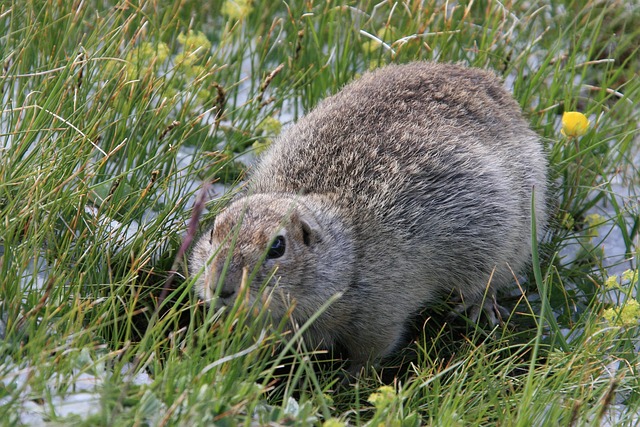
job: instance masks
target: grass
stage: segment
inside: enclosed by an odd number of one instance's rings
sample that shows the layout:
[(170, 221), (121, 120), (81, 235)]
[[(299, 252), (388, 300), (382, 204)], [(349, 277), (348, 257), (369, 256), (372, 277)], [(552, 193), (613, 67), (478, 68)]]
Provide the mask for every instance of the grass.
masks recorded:
[[(16, 0), (0, 3), (0, 270), (0, 420), (8, 425), (34, 420), (79, 425), (419, 425), (600, 425), (613, 416), (620, 425), (636, 425), (640, 408), (637, 293), (638, 277), (638, 159), (640, 7), (620, 1), (543, 0), (531, 2), (357, 1), (344, 4), (336, 0), (277, 2), (165, 0), (127, 2)], [(413, 362), (394, 378), (392, 366), (381, 367), (348, 386), (340, 386), (336, 370), (316, 365), (302, 342), (247, 321), (241, 301), (225, 315), (198, 303), (184, 264), (184, 240), (192, 223), (192, 209), (244, 176), (243, 153), (262, 150), (288, 124), (368, 68), (416, 59), (438, 60), (494, 69), (504, 77), (534, 128), (546, 141), (557, 193), (555, 221), (529, 276), (528, 299), (510, 298), (514, 313), (502, 328), (455, 331), (430, 318), (406, 356)], [(592, 121), (588, 132), (580, 138), (565, 138), (559, 133), (561, 113), (582, 110)], [(62, 413), (62, 402), (83, 391), (91, 411)], [(209, 201), (202, 222), (210, 220), (229, 197)], [(620, 253), (608, 253), (601, 243), (609, 234), (621, 240)]]

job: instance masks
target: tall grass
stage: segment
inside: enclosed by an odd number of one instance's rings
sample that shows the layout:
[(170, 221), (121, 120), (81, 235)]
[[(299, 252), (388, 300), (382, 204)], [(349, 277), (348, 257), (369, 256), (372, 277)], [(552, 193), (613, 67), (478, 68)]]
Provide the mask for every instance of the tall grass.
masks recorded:
[[(640, 7), (620, 1), (381, 1), (147, 1), (134, 2), (18, 0), (0, 4), (0, 289), (0, 421), (11, 424), (36, 420), (93, 425), (369, 424), (374, 425), (599, 425), (612, 417), (622, 424), (635, 424), (639, 410), (638, 314), (634, 307), (638, 284), (638, 158)], [(367, 69), (418, 59), (456, 62), (491, 69), (502, 75), (536, 131), (544, 137), (553, 171), (555, 220), (527, 281), (519, 283), (529, 297), (513, 296), (505, 300), (515, 311), (501, 328), (452, 328), (430, 318), (404, 357), (409, 361), (395, 371), (391, 362), (346, 385), (337, 365), (318, 362), (301, 341), (248, 320), (242, 301), (225, 313), (202, 305), (194, 295), (181, 248), (203, 200), (211, 200), (199, 219), (206, 224), (225, 203), (225, 186), (239, 183), (252, 153), (261, 151), (285, 126)], [(561, 113), (580, 110), (592, 120), (587, 135), (567, 139), (559, 133)], [(64, 402), (83, 393), (91, 410), (63, 412)], [(621, 253), (608, 253), (601, 241), (609, 235), (619, 236)], [(610, 276), (630, 268), (623, 279)]]

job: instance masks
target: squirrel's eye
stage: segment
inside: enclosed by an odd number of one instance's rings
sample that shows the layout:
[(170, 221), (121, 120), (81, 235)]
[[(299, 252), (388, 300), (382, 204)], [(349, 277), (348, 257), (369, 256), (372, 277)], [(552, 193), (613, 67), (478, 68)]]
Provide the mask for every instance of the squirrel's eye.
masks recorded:
[(279, 235), (274, 240), (267, 254), (267, 259), (273, 259), (282, 257), (284, 255), (286, 246), (284, 237)]

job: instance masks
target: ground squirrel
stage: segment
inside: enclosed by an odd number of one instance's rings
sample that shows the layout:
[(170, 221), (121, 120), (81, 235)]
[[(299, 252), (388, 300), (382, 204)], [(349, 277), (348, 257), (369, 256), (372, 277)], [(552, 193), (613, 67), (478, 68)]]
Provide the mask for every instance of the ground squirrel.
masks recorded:
[[(417, 62), (404, 65), (391, 65), (367, 73), (327, 99), (281, 134), (255, 166), (242, 192), (215, 219), (213, 228), (202, 235), (191, 253), (190, 272), (199, 275), (195, 287), (205, 301), (216, 297), (219, 305), (233, 304), (239, 292), (244, 271), (256, 274), (247, 291), (249, 300), (262, 305), (266, 300), (272, 317), (277, 323), (293, 305), (289, 324), (304, 324), (332, 295), (341, 295), (309, 328), (304, 338), (312, 346), (345, 348), (354, 368), (389, 355), (401, 345), (409, 318), (453, 291), (461, 297), (464, 308), (476, 311), (499, 290), (515, 284), (514, 274), (522, 270), (530, 260), (532, 198), (540, 236), (546, 222), (547, 163), (539, 137), (528, 126), (518, 105), (492, 72), (450, 64)], [(264, 283), (276, 271), (266, 288)]]

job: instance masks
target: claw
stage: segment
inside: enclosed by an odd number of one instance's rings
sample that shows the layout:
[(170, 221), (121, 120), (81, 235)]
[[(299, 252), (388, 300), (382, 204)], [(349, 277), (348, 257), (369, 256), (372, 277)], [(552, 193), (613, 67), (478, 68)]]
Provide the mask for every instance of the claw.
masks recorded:
[(481, 313), (484, 313), (491, 327), (504, 324), (504, 318), (507, 318), (511, 315), (509, 311), (498, 303), (494, 294), (492, 293), (484, 297), (482, 304), (480, 304), (476, 301), (463, 302), (455, 306), (450, 314), (450, 318), (463, 316), (464, 315), (474, 323), (477, 323), (480, 317)]

